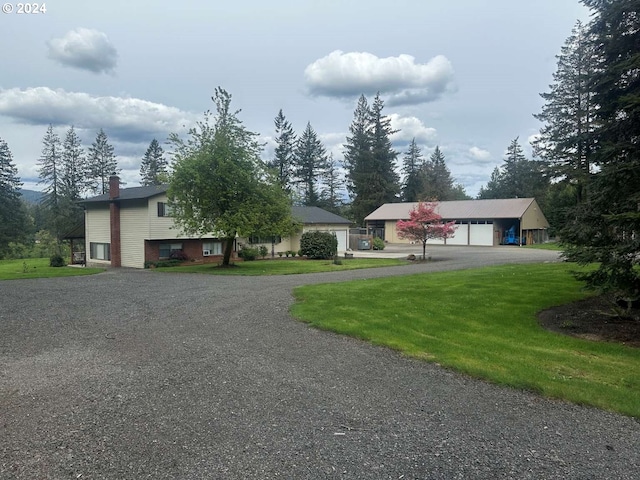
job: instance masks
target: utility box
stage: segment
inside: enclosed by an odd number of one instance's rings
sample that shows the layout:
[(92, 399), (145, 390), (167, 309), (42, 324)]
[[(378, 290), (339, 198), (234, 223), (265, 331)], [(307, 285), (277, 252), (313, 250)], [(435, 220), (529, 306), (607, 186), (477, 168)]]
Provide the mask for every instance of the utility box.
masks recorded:
[(358, 242), (358, 249), (361, 250), (370, 250), (371, 248), (370, 240), (368, 239), (360, 239)]

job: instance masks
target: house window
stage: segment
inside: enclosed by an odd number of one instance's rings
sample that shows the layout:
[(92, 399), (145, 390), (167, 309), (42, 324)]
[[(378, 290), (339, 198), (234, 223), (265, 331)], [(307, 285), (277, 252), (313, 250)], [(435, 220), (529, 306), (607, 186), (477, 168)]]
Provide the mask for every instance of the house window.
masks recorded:
[(170, 258), (171, 252), (178, 251), (182, 250), (182, 243), (167, 243), (165, 244), (159, 244), (159, 259), (166, 259)]
[(280, 236), (253, 236), (249, 237), (249, 243), (252, 244), (269, 244), (273, 243), (276, 244), (281, 243), (282, 240)]
[(105, 260), (110, 261), (110, 243), (100, 243), (90, 242), (90, 258), (97, 260)]
[(169, 204), (165, 202), (158, 202), (157, 205), (157, 213), (158, 217), (170, 217), (171, 215), (171, 208)]
[(222, 246), (221, 242), (212, 242), (208, 241), (210, 242), (203, 242), (203, 256), (223, 255), (222, 254)]

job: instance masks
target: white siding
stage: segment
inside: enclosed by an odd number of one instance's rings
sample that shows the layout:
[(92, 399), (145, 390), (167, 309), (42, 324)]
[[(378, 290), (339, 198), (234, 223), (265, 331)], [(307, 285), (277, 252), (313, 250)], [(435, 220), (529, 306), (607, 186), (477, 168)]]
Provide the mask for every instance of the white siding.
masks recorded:
[(470, 245), (485, 246), (493, 246), (493, 241), (494, 235), (493, 224), (470, 224)]
[(149, 219), (147, 211), (147, 201), (143, 200), (134, 204), (127, 204), (126, 208), (121, 209), (120, 213), (121, 231), (121, 263), (123, 267), (144, 268), (144, 241), (149, 228)]
[(85, 211), (85, 230), (86, 234), (85, 243), (86, 241), (85, 249), (87, 262), (92, 263), (109, 265), (110, 261), (95, 260), (90, 258), (90, 243), (105, 243), (110, 244), (111, 240), (110, 231), (110, 216), (109, 205), (103, 205), (99, 207), (88, 207)]
[(456, 229), (453, 237), (447, 239), (446, 242), (447, 245), (469, 245), (469, 223), (464, 223), (462, 224), (455, 224)]

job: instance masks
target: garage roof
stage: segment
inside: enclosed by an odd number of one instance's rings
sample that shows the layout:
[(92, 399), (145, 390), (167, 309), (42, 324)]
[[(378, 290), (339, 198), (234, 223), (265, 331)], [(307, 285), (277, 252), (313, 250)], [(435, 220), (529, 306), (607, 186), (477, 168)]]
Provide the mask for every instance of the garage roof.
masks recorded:
[(292, 215), (303, 223), (306, 224), (342, 224), (349, 225), (353, 222), (345, 218), (315, 206), (294, 206), (292, 209)]
[[(433, 202), (437, 204), (436, 211), (443, 219), (451, 220), (456, 219), (489, 219), (512, 218), (521, 218), (534, 201), (534, 198), (516, 198), (512, 199), (500, 199), (468, 200)], [(364, 220), (396, 220), (409, 218), (409, 212), (417, 206), (419, 202), (409, 202), (405, 203), (389, 203), (383, 205), (367, 216)]]

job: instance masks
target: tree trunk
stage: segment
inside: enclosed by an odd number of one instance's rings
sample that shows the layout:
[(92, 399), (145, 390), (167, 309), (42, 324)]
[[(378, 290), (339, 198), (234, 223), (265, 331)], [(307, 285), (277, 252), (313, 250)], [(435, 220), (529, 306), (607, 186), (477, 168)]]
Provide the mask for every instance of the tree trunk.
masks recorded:
[(426, 240), (425, 240), (421, 243), (423, 243), (423, 252), (422, 259), (425, 260), (426, 260)]
[(222, 265), (225, 266), (229, 266), (234, 243), (235, 239), (235, 234), (234, 236), (230, 236), (225, 238), (224, 241), (224, 252)]

